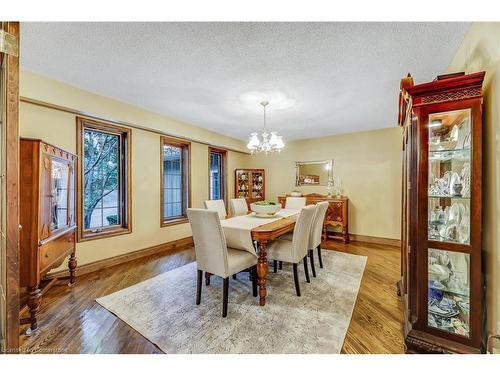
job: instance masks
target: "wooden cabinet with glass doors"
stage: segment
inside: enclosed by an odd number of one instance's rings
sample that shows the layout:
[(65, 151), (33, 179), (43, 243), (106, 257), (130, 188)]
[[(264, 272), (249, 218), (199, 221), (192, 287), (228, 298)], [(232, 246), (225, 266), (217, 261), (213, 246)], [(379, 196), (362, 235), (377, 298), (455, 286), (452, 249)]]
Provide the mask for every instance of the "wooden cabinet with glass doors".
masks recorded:
[(265, 198), (265, 173), (264, 169), (235, 169), (235, 198), (245, 198), (248, 205), (254, 202), (266, 199)]
[(441, 76), (429, 83), (414, 85), (410, 75), (401, 81), (399, 123), (403, 130), (402, 246), (401, 250), (402, 278), (398, 286), (404, 304), (405, 320), (405, 342), (407, 352), (454, 353), (476, 353), (483, 350), (481, 323), (483, 318), (481, 261), (482, 157), (482, 87), (484, 72), (470, 74), (459, 73)]
[[(42, 292), (47, 290), (56, 280), (68, 279), (71, 286), (75, 280), (76, 257), (75, 252), (75, 170), (76, 156), (68, 152), (39, 140), (33, 139), (21, 139), (20, 146), (20, 222), (21, 226), (20, 237), (20, 279), (21, 287), (27, 287), (27, 307), (20, 312), (24, 314), (26, 308), (29, 316), (21, 319), (21, 324), (29, 324), (28, 334), (37, 329), (37, 320), (36, 315), (41, 302)], [(52, 269), (61, 265), (69, 255), (68, 269), (70, 275), (66, 278), (44, 280), (45, 275)]]

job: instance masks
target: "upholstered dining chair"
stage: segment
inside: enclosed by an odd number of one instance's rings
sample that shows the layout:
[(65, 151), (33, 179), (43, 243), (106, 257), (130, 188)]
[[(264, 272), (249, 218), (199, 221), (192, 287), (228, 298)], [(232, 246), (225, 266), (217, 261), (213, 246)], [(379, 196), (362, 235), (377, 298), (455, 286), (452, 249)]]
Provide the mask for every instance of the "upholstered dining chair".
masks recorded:
[(311, 228), (317, 208), (314, 204), (303, 208), (300, 213), (295, 224), (292, 241), (280, 239), (271, 242), (268, 246), (268, 258), (278, 261), (292, 263), (293, 265), (294, 282), (297, 296), (301, 296), (298, 275), (298, 263), (302, 260), (304, 264), (304, 270), (307, 282), (310, 282), (307, 263), (307, 258), (309, 246), (309, 240)]
[(246, 199), (242, 198), (233, 198), (235, 199), (230, 199), (230, 201), (231, 211), (234, 216), (239, 216), (246, 215), (248, 212), (248, 208), (247, 204)]
[(212, 210), (188, 208), (187, 214), (191, 227), (195, 250), (197, 265), (197, 280), (196, 303), (198, 306), (201, 301), (202, 282), (203, 272), (223, 278), (223, 303), (222, 316), (226, 318), (227, 314), (229, 285), (229, 276), (246, 270), (251, 273), (253, 296), (257, 297), (257, 274), (256, 269), (257, 259), (257, 255), (243, 250), (233, 249), (227, 247), (225, 235), (221, 226), (220, 220), (217, 212)]
[[(323, 268), (323, 265), (321, 253), (321, 243), (323, 228), (324, 219), (328, 208), (329, 204), (328, 202), (320, 202), (316, 204), (317, 210), (311, 228), (310, 238), (309, 245), (309, 255), (313, 277), (316, 277), (316, 271), (314, 261), (314, 250), (317, 250), (320, 268)], [(284, 240), (293, 241), (293, 233), (291, 232), (283, 235), (278, 238)], [(277, 264), (278, 263), (274, 262), (274, 272), (277, 273)], [(280, 268), (281, 270), (281, 263)]]
[(221, 220), (225, 219), (227, 215), (225, 204), (223, 200), (207, 200), (205, 201), (204, 202), (205, 208), (208, 210), (212, 210), (217, 211), (218, 215), (220, 219)]
[(304, 197), (288, 197), (286, 198), (285, 207), (287, 209), (302, 209), (306, 204), (306, 198)]
[(309, 255), (313, 277), (316, 277), (316, 272), (314, 262), (314, 250), (317, 249), (318, 257), (320, 268), (323, 268), (323, 264), (321, 254), (321, 244), (323, 229), (323, 225), (325, 217), (329, 204), (329, 202), (320, 202), (316, 204), (317, 210), (312, 224), (311, 229), (309, 244)]

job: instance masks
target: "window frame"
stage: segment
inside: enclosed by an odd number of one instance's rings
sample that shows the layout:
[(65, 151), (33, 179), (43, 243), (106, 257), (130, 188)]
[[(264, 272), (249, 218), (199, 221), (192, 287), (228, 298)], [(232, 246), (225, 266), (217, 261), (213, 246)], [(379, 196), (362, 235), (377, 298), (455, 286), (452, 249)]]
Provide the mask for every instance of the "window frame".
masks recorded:
[(210, 193), (211, 194), (210, 186), (211, 182), (210, 180), (211, 164), (211, 153), (219, 154), (221, 157), (221, 184), (220, 182), (221, 190), (221, 199), (225, 202), (226, 210), (228, 205), (227, 172), (227, 150), (225, 149), (210, 146), (208, 149), (208, 199), (211, 199)]
[[(166, 227), (186, 223), (188, 222), (187, 213), (187, 208), (190, 208), (192, 200), (191, 189), (192, 185), (191, 180), (191, 142), (175, 138), (165, 136), (161, 136), (160, 139), (160, 214), (160, 227)], [(166, 219), (164, 215), (164, 179), (163, 152), (165, 144), (166, 145), (182, 148), (182, 160), (181, 160), (183, 169), (181, 173), (182, 185), (181, 191), (183, 199), (183, 211), (185, 211), (182, 215), (172, 218)], [(187, 190), (184, 186), (187, 185)]]
[[(131, 169), (132, 153), (131, 147), (132, 141), (132, 129), (108, 122), (98, 121), (92, 119), (81, 117), (77, 117), (77, 156), (78, 154), (77, 167), (77, 241), (81, 242), (132, 233), (132, 202)], [(83, 190), (84, 182), (83, 170), (84, 158), (84, 131), (87, 129), (120, 136), (120, 183), (121, 189), (119, 190), (120, 200), (120, 208), (121, 223), (95, 229), (84, 229), (84, 194)]]

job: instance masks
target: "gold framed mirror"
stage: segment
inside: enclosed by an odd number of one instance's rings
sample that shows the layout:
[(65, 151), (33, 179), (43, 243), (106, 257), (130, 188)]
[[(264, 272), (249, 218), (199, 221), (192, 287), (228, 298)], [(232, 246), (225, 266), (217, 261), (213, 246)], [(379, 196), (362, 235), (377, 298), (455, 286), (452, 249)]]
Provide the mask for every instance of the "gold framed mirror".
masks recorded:
[(333, 183), (333, 158), (328, 160), (316, 161), (296, 161), (296, 186), (331, 186)]

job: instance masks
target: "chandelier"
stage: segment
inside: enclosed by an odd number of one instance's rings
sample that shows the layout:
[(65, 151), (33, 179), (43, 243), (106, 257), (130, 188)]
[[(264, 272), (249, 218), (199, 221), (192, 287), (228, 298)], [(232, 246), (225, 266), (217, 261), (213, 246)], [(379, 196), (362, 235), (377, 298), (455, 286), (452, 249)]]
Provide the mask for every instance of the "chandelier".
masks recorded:
[(282, 136), (278, 136), (277, 132), (273, 131), (268, 134), (266, 127), (266, 106), (270, 103), (266, 101), (262, 101), (260, 104), (263, 106), (264, 116), (264, 122), (263, 131), (261, 135), (262, 140), (260, 140), (257, 132), (251, 133), (247, 147), (251, 152), (252, 154), (264, 152), (266, 154), (277, 151), (279, 152), (283, 149), (285, 145), (283, 141)]

